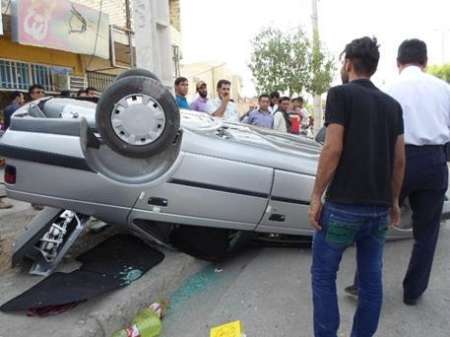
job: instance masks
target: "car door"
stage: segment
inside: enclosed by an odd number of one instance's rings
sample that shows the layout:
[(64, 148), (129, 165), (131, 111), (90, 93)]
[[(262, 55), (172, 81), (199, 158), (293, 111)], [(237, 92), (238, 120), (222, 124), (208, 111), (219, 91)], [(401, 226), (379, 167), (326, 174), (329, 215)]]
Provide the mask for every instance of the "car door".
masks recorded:
[(147, 218), (159, 221), (201, 226), (247, 230), (254, 230), (261, 219), (267, 206), (273, 179), (273, 168), (266, 167), (204, 155), (189, 153), (184, 153), (184, 157), (180, 166), (169, 181), (163, 184), (152, 188), (146, 192), (145, 197), (138, 201), (133, 212), (133, 217)]
[(311, 192), (314, 184), (315, 177), (311, 175), (285, 171), (276, 169), (274, 173), (274, 183), (273, 188), (266, 211), (259, 226), (256, 231), (265, 232), (304, 235), (309, 235), (312, 231), (308, 221), (308, 212)]

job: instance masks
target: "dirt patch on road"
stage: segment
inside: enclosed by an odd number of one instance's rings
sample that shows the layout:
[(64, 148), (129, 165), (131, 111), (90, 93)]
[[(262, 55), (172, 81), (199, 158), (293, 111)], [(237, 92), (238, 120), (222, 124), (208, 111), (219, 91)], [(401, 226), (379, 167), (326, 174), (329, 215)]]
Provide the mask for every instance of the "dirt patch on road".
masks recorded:
[(11, 258), (13, 251), (13, 243), (24, 230), (26, 225), (30, 222), (37, 213), (37, 211), (31, 208), (29, 204), (19, 202), (15, 201), (11, 201), (14, 206), (12, 209), (8, 209), (0, 210), (0, 273), (3, 272), (11, 267)]
[(12, 245), (12, 240), (5, 239), (0, 237), (0, 273), (1, 273), (10, 268), (11, 263)]

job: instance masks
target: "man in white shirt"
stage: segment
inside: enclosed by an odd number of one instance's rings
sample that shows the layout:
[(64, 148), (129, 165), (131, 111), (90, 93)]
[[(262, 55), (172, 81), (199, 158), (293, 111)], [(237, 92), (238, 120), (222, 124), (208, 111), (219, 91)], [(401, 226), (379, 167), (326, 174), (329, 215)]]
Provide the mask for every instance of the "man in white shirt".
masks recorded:
[[(404, 41), (399, 48), (397, 61), (400, 75), (397, 81), (385, 90), (402, 105), (405, 130), (406, 156), (406, 174), (402, 189), (401, 201), (409, 198), (412, 211), (413, 231), (415, 242), (408, 269), (403, 282), (404, 293), (403, 302), (408, 305), (416, 305), (418, 301), (428, 286), (434, 255), (439, 233), (441, 215), (446, 192), (448, 187), (448, 175), (447, 158), (445, 146), (450, 140), (450, 86), (443, 81), (424, 72), (427, 65), (427, 47), (423, 41), (415, 39)], [(355, 295), (356, 286), (352, 286), (345, 289), (349, 293)]]
[(273, 115), (278, 111), (280, 98), (280, 93), (277, 91), (275, 91), (270, 94), (270, 103), (269, 110), (272, 115)]
[(413, 215), (413, 227), (415, 243), (408, 270), (403, 283), (404, 289), (404, 303), (410, 305), (415, 305), (428, 286), (440, 224), (440, 218), (448, 185), (448, 170), (445, 146), (450, 140), (450, 86), (443, 81), (424, 72), (427, 65), (427, 45), (422, 41), (414, 39), (404, 41), (399, 48), (398, 59), (398, 65), (400, 72), (399, 80), (388, 88), (387, 92), (402, 104), (404, 121), (407, 164), (406, 169), (407, 173), (402, 190), (403, 197), (409, 197)]
[(286, 132), (290, 133), (290, 123), (289, 116), (288, 112), (290, 103), (290, 98), (288, 97), (282, 97), (279, 101), (279, 105), (278, 109), (274, 114), (274, 120), (273, 129), (282, 132), (286, 133)]
[(218, 81), (217, 86), (217, 91), (218, 97), (210, 101), (208, 113), (215, 117), (219, 117), (224, 119), (225, 121), (234, 122), (239, 122), (239, 114), (236, 108), (235, 103), (230, 100), (231, 82), (223, 79)]

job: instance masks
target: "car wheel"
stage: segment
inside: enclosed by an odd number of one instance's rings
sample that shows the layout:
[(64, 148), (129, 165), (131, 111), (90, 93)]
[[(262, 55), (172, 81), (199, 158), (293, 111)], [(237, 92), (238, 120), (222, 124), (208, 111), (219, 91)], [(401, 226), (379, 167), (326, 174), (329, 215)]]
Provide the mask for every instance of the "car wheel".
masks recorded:
[(189, 255), (209, 261), (220, 261), (236, 254), (243, 250), (255, 236), (254, 232), (239, 231), (227, 229), (211, 228), (188, 226), (179, 226), (173, 230), (170, 236), (170, 241), (173, 246)]
[(96, 107), (96, 120), (97, 128), (105, 143), (113, 150), (125, 156), (139, 158), (147, 158), (163, 151), (174, 141), (180, 126), (180, 113), (174, 98), (168, 90), (159, 82), (151, 78), (140, 76), (129, 76), (116, 81), (104, 91)]
[(160, 79), (154, 74), (150, 71), (145, 69), (137, 68), (133, 68), (135, 69), (130, 69), (125, 71), (118, 75), (115, 79), (115, 81), (118, 81), (124, 78), (130, 77), (133, 76), (139, 76), (151, 78), (159, 82), (160, 82)]

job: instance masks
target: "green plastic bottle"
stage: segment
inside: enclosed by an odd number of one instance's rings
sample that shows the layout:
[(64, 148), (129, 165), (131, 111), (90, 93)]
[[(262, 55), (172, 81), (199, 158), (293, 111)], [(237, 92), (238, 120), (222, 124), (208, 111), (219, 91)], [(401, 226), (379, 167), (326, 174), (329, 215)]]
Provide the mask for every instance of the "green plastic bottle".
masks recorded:
[(133, 320), (131, 327), (117, 331), (113, 333), (112, 337), (156, 337), (160, 335), (161, 331), (161, 323), (160, 314), (156, 311), (150, 307), (151, 308), (146, 308), (138, 312), (138, 313)]

